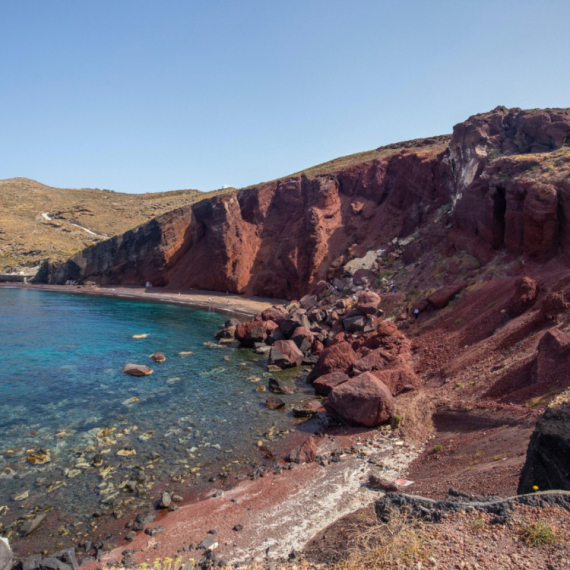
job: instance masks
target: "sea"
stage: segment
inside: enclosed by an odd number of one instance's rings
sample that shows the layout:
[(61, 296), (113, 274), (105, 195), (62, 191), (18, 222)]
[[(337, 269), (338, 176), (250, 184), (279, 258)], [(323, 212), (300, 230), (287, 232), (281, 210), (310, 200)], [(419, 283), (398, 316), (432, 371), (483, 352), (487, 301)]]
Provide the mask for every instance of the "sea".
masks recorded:
[[(289, 411), (269, 410), (264, 406), (268, 393), (261, 391), (268, 381), (264, 359), (251, 350), (217, 345), (213, 335), (229, 315), (192, 307), (120, 298), (43, 291), (23, 288), (0, 288), (0, 523), (3, 534), (21, 538), (25, 523), (46, 512), (52, 538), (57, 530), (58, 544), (69, 544), (93, 531), (105, 515), (119, 520), (152, 504), (156, 488), (171, 485), (186, 499), (205, 482), (219, 479), (260, 462), (259, 446), (286, 436), (296, 425)], [(308, 398), (293, 373), (283, 373), (282, 378), (296, 393), (282, 396), (289, 406)], [(155, 371), (147, 377), (133, 377), (121, 372), (126, 363), (145, 364)], [(149, 356), (158, 351), (165, 353), (166, 361), (158, 365)]]

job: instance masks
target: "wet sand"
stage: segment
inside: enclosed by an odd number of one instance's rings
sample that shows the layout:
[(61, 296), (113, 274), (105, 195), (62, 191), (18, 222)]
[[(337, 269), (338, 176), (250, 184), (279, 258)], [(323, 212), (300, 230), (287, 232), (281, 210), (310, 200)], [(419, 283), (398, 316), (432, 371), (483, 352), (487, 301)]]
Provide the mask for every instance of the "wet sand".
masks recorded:
[(166, 291), (161, 288), (152, 288), (121, 286), (108, 286), (50, 285), (11, 283), (0, 283), (0, 287), (17, 288), (68, 293), (108, 296), (120, 298), (128, 298), (185, 305), (211, 309), (220, 312), (248, 316), (252, 316), (273, 305), (285, 305), (287, 301), (278, 299), (255, 297), (246, 297), (234, 294), (226, 294), (217, 292), (197, 290), (185, 291)]

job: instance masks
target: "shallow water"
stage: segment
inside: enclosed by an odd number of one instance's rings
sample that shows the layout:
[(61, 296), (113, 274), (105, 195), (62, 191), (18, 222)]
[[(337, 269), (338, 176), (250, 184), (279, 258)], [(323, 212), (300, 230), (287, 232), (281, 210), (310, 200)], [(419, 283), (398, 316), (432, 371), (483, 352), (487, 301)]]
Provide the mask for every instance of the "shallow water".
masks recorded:
[[(115, 510), (119, 515), (144, 503), (153, 484), (165, 478), (182, 479), (188, 484), (208, 470), (254, 459), (256, 439), (273, 426), (275, 433), (290, 428), (293, 422), (287, 414), (265, 409), (266, 393), (255, 391), (255, 387), (266, 383), (263, 369), (252, 351), (206, 346), (227, 316), (207, 311), (172, 305), (102, 297), (2, 288), (0, 292), (0, 344), (3, 353), (0, 368), (0, 504), (11, 508), (2, 521), (7, 526), (21, 516), (28, 516), (39, 505), (55, 507), (75, 520)], [(155, 372), (146, 378), (134, 378), (121, 372), (128, 362), (149, 365)], [(49, 450), (50, 462), (35, 466), (27, 460), (32, 451)], [(165, 352), (167, 362), (156, 365), (148, 356), (157, 351)], [(282, 397), (291, 403), (303, 396), (294, 395)], [(148, 334), (145, 339), (133, 340), (135, 334)], [(261, 377), (260, 383), (247, 382), (252, 377)], [(124, 483), (138, 481), (136, 489)]]

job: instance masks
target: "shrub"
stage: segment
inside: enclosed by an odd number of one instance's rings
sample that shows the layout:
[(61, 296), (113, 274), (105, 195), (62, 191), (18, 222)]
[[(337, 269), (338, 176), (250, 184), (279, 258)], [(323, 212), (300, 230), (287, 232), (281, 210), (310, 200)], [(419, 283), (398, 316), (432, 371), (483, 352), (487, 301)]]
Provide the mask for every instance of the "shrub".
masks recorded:
[(519, 537), (527, 546), (536, 547), (556, 543), (558, 539), (556, 532), (549, 526), (541, 522), (536, 522), (523, 526), (519, 532)]
[(433, 453), (437, 453), (441, 451), (443, 448), (444, 447), (440, 444), (436, 444), (433, 448)]

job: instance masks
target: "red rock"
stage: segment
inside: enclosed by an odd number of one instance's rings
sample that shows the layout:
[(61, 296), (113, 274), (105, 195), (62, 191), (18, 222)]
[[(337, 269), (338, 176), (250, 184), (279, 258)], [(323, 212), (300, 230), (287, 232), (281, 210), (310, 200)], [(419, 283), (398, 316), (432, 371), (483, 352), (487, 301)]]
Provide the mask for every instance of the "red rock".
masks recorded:
[(398, 367), (381, 370), (376, 370), (372, 372), (374, 376), (381, 380), (389, 389), (392, 395), (395, 396), (403, 392), (411, 391), (417, 389), (421, 386), (421, 380), (413, 371), (411, 367), (401, 364)]
[(311, 436), (298, 448), (292, 451), (289, 455), (288, 460), (291, 462), (300, 463), (298, 464), (314, 462), (317, 454), (317, 448), (315, 438)]
[(467, 286), (467, 282), (460, 282), (442, 288), (433, 293), (426, 298), (427, 302), (437, 309), (443, 308), (461, 291)]
[(300, 418), (312, 418), (316, 414), (324, 410), (323, 406), (319, 400), (312, 400), (307, 403), (300, 406), (296, 406), (292, 408), (293, 416)]
[(570, 303), (566, 302), (563, 292), (555, 292), (549, 294), (542, 303), (540, 309), (540, 315), (542, 319), (555, 321), (558, 320), (559, 316), (570, 308)]
[(371, 291), (367, 292), (362, 292), (358, 297), (357, 304), (357, 308), (359, 312), (363, 315), (375, 315), (379, 307), (381, 301), (381, 297), (375, 293)]
[(331, 372), (341, 372), (348, 373), (351, 366), (358, 358), (356, 353), (348, 342), (342, 341), (325, 348), (319, 357), (311, 377), (315, 378)]
[(242, 346), (253, 348), (255, 342), (263, 342), (267, 335), (267, 324), (263, 321), (254, 321), (252, 322), (241, 323), (236, 326), (235, 336)]
[(267, 335), (271, 335), (275, 330), (279, 329), (279, 326), (275, 321), (271, 320), (267, 320), (266, 323), (266, 329)]
[(147, 376), (153, 373), (152, 369), (145, 365), (126, 364), (122, 371), (127, 374), (134, 376), (140, 377)]
[(275, 342), (272, 346), (269, 355), (268, 364), (278, 366), (281, 368), (288, 368), (300, 365), (304, 356), (293, 340), (281, 340)]
[(528, 277), (521, 277), (515, 284), (515, 292), (508, 305), (506, 310), (510, 316), (516, 316), (520, 315), (535, 304), (538, 294), (538, 289), (536, 281)]
[(261, 316), (262, 320), (267, 321), (273, 321), (278, 324), (286, 318), (288, 318), (289, 315), (286, 309), (282, 306), (277, 306), (275, 305), (268, 308), (261, 312)]
[(310, 350), (314, 340), (314, 337), (312, 333), (304, 327), (297, 327), (294, 331), (290, 339), (297, 345), (299, 349), (303, 354), (307, 354)]
[(311, 347), (311, 351), (313, 355), (318, 356), (321, 354), (324, 349), (324, 346), (322, 342), (318, 340), (314, 340), (312, 345)]
[(333, 389), (324, 405), (327, 412), (338, 417), (349, 424), (370, 427), (375, 427), (388, 421), (394, 413), (394, 399), (388, 387), (371, 373), (366, 372)]
[(276, 396), (268, 396), (266, 400), (265, 405), (267, 408), (272, 410), (279, 409), (285, 407), (285, 402)]
[(317, 393), (327, 396), (331, 392), (333, 388), (349, 380), (350, 379), (348, 375), (342, 372), (333, 372), (319, 377), (313, 382), (313, 386)]
[(356, 375), (370, 371), (383, 369), (394, 360), (393, 356), (385, 350), (379, 348), (370, 352), (366, 355), (355, 361), (352, 367), (352, 373)]

